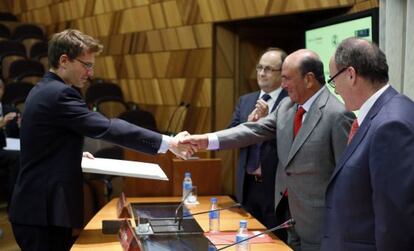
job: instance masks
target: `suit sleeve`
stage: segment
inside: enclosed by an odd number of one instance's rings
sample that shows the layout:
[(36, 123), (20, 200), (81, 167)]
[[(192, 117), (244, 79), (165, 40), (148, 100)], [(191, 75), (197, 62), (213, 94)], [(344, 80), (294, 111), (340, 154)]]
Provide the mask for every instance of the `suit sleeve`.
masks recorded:
[(262, 142), (270, 139), (274, 139), (276, 134), (276, 119), (277, 115), (276, 111), (271, 113), (267, 117), (262, 118), (255, 122), (246, 122), (234, 127), (224, 130), (216, 132), (220, 143), (220, 149), (238, 148)]
[(67, 129), (72, 130), (79, 134), (89, 137), (104, 140), (119, 145), (143, 152), (153, 154), (157, 152), (161, 144), (162, 138), (161, 134), (134, 125), (119, 119), (109, 119), (97, 112), (90, 111), (77, 92), (71, 88), (65, 88), (62, 92), (57, 101), (56, 113), (57, 123), (61, 126)]
[(377, 128), (374, 134), (369, 155), (371, 181), (373, 194), (373, 206), (375, 218), (375, 237), (377, 250), (381, 251), (390, 250), (408, 250), (405, 248), (414, 246), (414, 149), (414, 128), (410, 125), (402, 121), (392, 121), (384, 124)]

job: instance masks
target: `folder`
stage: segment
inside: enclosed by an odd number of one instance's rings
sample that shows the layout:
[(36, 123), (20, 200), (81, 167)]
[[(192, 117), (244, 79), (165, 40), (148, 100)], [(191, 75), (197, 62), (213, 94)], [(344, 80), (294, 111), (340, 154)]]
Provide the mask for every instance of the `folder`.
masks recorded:
[(83, 156), (82, 163), (82, 172), (119, 176), (134, 177), (139, 178), (159, 180), (163, 180), (168, 181), (168, 178), (164, 172), (158, 164), (142, 162), (111, 159), (105, 158), (100, 158), (90, 159)]

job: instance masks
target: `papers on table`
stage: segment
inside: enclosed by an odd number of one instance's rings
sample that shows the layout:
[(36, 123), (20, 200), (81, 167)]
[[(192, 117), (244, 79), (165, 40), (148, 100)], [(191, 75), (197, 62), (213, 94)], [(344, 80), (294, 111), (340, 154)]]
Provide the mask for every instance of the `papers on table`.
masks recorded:
[(119, 176), (135, 177), (148, 179), (163, 180), (168, 181), (168, 178), (164, 172), (158, 164), (148, 163), (144, 162), (130, 161), (101, 158), (90, 159), (83, 157), (82, 162), (82, 168), (83, 172), (103, 174)]
[(2, 148), (5, 150), (20, 151), (20, 139), (18, 138), (6, 138), (6, 147)]

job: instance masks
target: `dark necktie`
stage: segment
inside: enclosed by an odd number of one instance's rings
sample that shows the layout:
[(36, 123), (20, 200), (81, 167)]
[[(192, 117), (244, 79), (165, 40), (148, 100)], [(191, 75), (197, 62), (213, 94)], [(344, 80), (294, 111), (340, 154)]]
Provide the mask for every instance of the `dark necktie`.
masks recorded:
[(352, 124), (348, 137), (348, 141), (347, 144), (349, 144), (359, 128), (359, 127), (357, 119), (355, 119)]
[(296, 112), (294, 120), (294, 137), (296, 137), (297, 133), (298, 133), (300, 128), (301, 128), (303, 116), (305, 112), (306, 112), (302, 106), (299, 106), (299, 107)]
[[(248, 151), (248, 157), (246, 166), (247, 168), (247, 172), (249, 173), (253, 173), (260, 165), (262, 143), (257, 143), (259, 144), (249, 146)], [(265, 93), (262, 97), (263, 100), (267, 102), (271, 97), (270, 95)], [(270, 106), (269, 109), (271, 109)]]

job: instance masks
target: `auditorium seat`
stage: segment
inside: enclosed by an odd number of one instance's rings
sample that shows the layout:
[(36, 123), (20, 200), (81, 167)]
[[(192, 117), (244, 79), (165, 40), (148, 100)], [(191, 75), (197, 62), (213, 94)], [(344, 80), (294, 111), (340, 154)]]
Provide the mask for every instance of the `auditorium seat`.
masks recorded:
[(9, 12), (0, 12), (0, 21), (8, 21), (17, 22), (19, 21), (17, 17), (13, 14)]
[(10, 39), (10, 35), (11, 33), (9, 28), (5, 25), (1, 23), (0, 24), (0, 40), (6, 40)]
[(16, 107), (22, 113), (24, 110), (24, 103), (28, 94), (34, 85), (30, 83), (26, 82), (14, 82), (16, 83), (12, 83), (5, 85), (4, 96), (3, 94), (2, 102)]
[(11, 63), (9, 71), (9, 79), (12, 80), (8, 82), (17, 82), (21, 81), (28, 82), (35, 84), (42, 78), (45, 72), (44, 67), (40, 62), (34, 60), (20, 59), (22, 60), (17, 60)]
[(2, 78), (6, 81), (9, 77), (9, 71), (11, 63), (17, 60), (22, 59), (26, 59), (26, 50), (23, 44), (17, 41), (7, 40), (2, 40), (4, 41), (0, 41), (0, 62)]
[(127, 111), (123, 113), (118, 117), (128, 122), (139, 126), (150, 130), (158, 132), (158, 131), (155, 118), (154, 118), (153, 114), (147, 111), (142, 110), (138, 109)]

